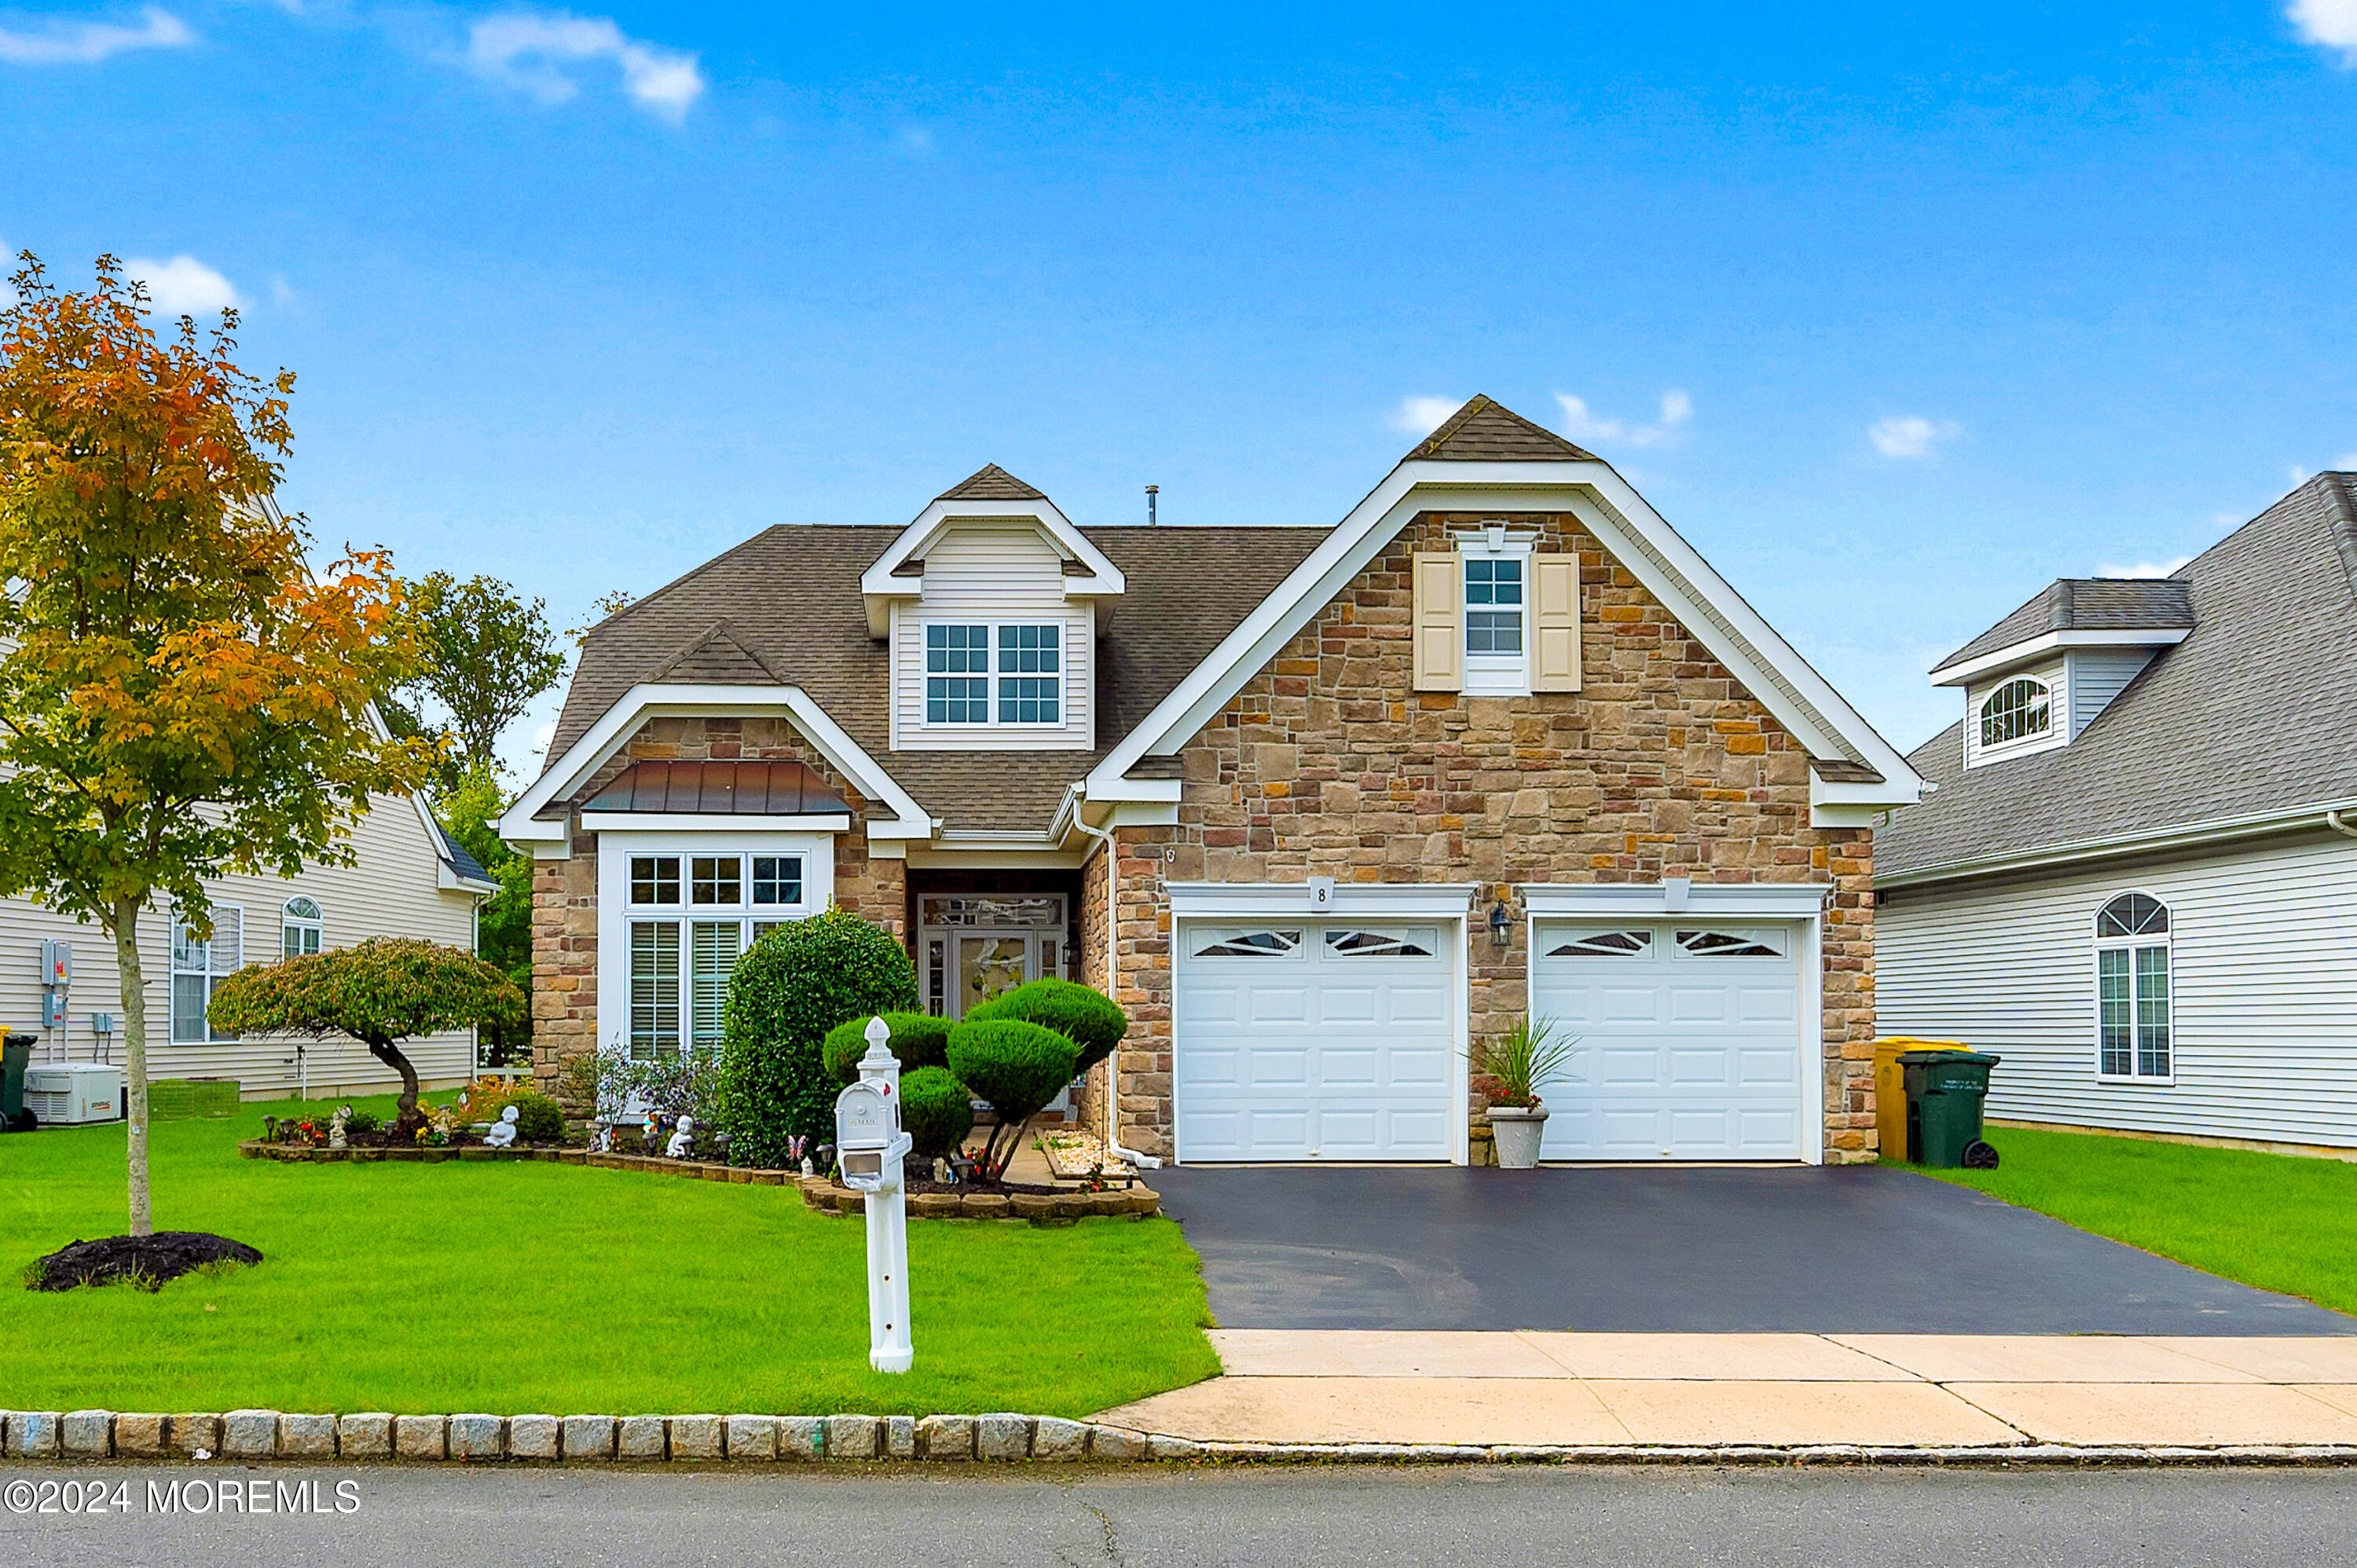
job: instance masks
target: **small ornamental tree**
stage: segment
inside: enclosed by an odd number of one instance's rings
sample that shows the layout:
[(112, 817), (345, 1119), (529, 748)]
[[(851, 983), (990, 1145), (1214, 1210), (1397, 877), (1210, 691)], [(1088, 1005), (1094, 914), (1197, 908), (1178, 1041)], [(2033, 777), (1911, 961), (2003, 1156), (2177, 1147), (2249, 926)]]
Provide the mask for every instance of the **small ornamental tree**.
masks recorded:
[(1015, 987), (987, 1002), (965, 1010), (965, 1021), (1007, 1018), (1036, 1024), (1065, 1036), (1079, 1049), (1075, 1075), (1086, 1072), (1109, 1056), (1127, 1032), (1128, 1020), (1123, 1010), (1102, 993), (1084, 984), (1060, 978), (1045, 977)]
[(1079, 1052), (1071, 1039), (1041, 1026), (1010, 1018), (961, 1022), (950, 1035), (947, 1052), (949, 1071), (990, 1105), (997, 1120), (976, 1159), (984, 1180), (1000, 1180), (1029, 1122), (1073, 1078)]
[(971, 1090), (943, 1067), (920, 1067), (900, 1079), (901, 1122), (911, 1140), (911, 1152), (920, 1158), (939, 1158), (956, 1153), (974, 1124)]
[(404, 1039), (456, 1029), (492, 1026), (520, 1017), (526, 1006), (522, 992), (496, 969), (468, 953), (417, 939), (371, 938), (354, 946), (236, 971), (218, 983), (207, 1015), (214, 1028), (235, 1034), (345, 1035), (361, 1042), (375, 1058), (399, 1073), (403, 1085), (393, 1134), (405, 1137), (425, 1123), (417, 1105), (420, 1085), (415, 1068), (399, 1047)]
[[(940, 1067), (945, 1065), (947, 1038), (954, 1024), (949, 1019), (921, 1013), (888, 1013), (881, 1015), (889, 1031), (888, 1047), (905, 1073), (926, 1067)], [(876, 1014), (848, 1018), (827, 1033), (823, 1043), (823, 1055), (829, 1075), (838, 1083), (847, 1085), (859, 1079), (859, 1063), (867, 1051), (865, 1029)]]
[(817, 1144), (832, 1141), (836, 1082), (823, 1060), (823, 1041), (838, 1024), (879, 1014), (914, 1012), (918, 1005), (917, 978), (909, 954), (892, 936), (850, 912), (837, 908), (784, 925), (761, 938), (737, 962), (730, 981), (725, 1015), (718, 1085), (718, 1124), (729, 1133), (731, 1163), (779, 1168), (790, 1163), (789, 1139), (802, 1137)]

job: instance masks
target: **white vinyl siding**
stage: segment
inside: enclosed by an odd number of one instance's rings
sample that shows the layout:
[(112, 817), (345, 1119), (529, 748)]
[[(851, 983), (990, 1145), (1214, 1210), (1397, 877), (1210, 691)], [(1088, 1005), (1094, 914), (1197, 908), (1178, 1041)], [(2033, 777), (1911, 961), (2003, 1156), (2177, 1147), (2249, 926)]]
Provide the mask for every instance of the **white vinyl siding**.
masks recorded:
[[(1892, 889), (1876, 913), (1878, 1033), (1963, 1040), (2005, 1058), (1994, 1073), (1988, 1114), (2029, 1121), (2300, 1144), (2357, 1146), (2357, 840), (2317, 834), (2201, 858), (1956, 891)], [(2110, 898), (2134, 890), (2161, 901), (2169, 910), (2166, 1017), (2147, 1006), (2140, 1023), (2167, 1025), (2168, 1079), (2106, 1077), (2101, 1057), (2096, 914)], [(2132, 1018), (2137, 995), (2132, 956), (2126, 975)]]
[[(920, 600), (895, 602), (890, 628), (893, 692), (890, 746), (893, 750), (1082, 749), (1093, 745), (1093, 612), (1087, 601), (1065, 598), (1062, 558), (1035, 526), (1022, 520), (975, 520), (952, 525), (926, 552)], [(928, 629), (938, 626), (983, 627), (987, 643), (986, 668), (954, 672), (979, 684), (963, 696), (985, 696), (987, 714), (982, 722), (934, 723), (928, 719), (928, 677), (951, 672), (928, 671)], [(1055, 670), (1021, 670), (1000, 647), (1005, 629), (1053, 628)], [(1056, 681), (1056, 721), (1000, 724), (1002, 698), (1029, 696), (1035, 713), (1046, 693), (1036, 683), (1045, 677)], [(1028, 678), (1034, 685), (1018, 689), (1005, 682)], [(1040, 663), (1035, 646), (1028, 662)]]
[[(240, 957), (248, 963), (271, 961), (285, 950), (278, 915), (292, 897), (309, 897), (328, 914), (326, 947), (344, 947), (373, 935), (417, 937), (473, 951), (476, 900), (466, 891), (440, 886), (440, 855), (411, 800), (380, 797), (353, 829), (356, 865), (308, 866), (297, 878), (234, 875), (207, 885), (217, 915), (226, 906), (243, 915)], [(237, 1040), (172, 1040), (171, 910), (161, 903), (142, 915), (139, 929), (151, 1078), (198, 1077), (236, 1079), (249, 1099), (291, 1097), (298, 1083), (296, 1040), (252, 1035)], [(75, 968), (65, 1030), (42, 1033), (32, 1059), (87, 1061), (94, 1055), (93, 1013), (113, 1016), (110, 1059), (124, 1061), (124, 1020), (113, 941), (106, 933), (21, 899), (0, 900), (0, 950), (30, 955), (43, 938), (72, 942)], [(396, 1090), (400, 1080), (356, 1041), (334, 1037), (302, 1043), (313, 1098)], [(474, 1040), (470, 1031), (455, 1031), (404, 1042), (425, 1083), (436, 1089), (465, 1082), (473, 1073)], [(38, 966), (28, 956), (19, 964), (0, 963), (0, 1017), (32, 1020), (41, 1015)]]
[(2069, 738), (2074, 740), (2154, 657), (2158, 650), (2144, 648), (2073, 650), (2067, 658)]
[[(1995, 676), (1967, 687), (1964, 731), (1964, 766), (1973, 767), (2065, 746), (2072, 733), (2066, 719), (2071, 711), (2066, 660), (2059, 656), (2046, 663)], [(2039, 682), (2047, 688), (2049, 722), (2043, 730), (1995, 746), (1984, 746), (1982, 739), (1983, 706), (2004, 688), (2024, 679)]]

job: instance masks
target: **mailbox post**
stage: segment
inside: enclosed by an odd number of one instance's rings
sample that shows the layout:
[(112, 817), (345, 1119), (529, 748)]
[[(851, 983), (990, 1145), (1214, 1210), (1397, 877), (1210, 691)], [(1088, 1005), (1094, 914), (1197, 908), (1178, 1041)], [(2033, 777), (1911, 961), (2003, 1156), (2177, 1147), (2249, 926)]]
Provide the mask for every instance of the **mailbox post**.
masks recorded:
[(912, 1141), (899, 1127), (899, 1063), (888, 1048), (889, 1026), (878, 1016), (866, 1026), (868, 1049), (859, 1063), (860, 1079), (838, 1094), (836, 1146), (845, 1185), (865, 1195), (872, 1368), (893, 1374), (909, 1370), (913, 1360), (908, 1280), (903, 1162)]

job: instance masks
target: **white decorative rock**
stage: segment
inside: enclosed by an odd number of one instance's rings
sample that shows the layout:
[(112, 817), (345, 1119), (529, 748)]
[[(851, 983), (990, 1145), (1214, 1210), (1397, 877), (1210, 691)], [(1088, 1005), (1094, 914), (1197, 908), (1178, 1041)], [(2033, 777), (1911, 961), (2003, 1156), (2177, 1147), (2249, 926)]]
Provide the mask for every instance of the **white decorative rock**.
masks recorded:
[(885, 1458), (895, 1460), (910, 1460), (916, 1458), (916, 1419), (905, 1416), (887, 1417), (884, 1423)]
[(385, 1458), (393, 1456), (394, 1416), (387, 1412), (361, 1412), (342, 1416), (339, 1422), (338, 1441), (339, 1453), (346, 1458)]
[(917, 1437), (921, 1455), (928, 1460), (971, 1460), (975, 1455), (975, 1418), (969, 1416), (934, 1415), (920, 1419), (917, 1423)]
[(659, 1461), (667, 1457), (664, 1419), (659, 1416), (633, 1416), (620, 1419), (616, 1455), (622, 1460)]
[(1101, 1459), (1119, 1461), (1137, 1461), (1146, 1457), (1147, 1441), (1146, 1434), (1130, 1429), (1101, 1424), (1092, 1424), (1088, 1442), (1092, 1456)]
[(826, 1418), (823, 1452), (827, 1459), (872, 1460), (878, 1455), (879, 1423), (876, 1417), (863, 1415), (839, 1415)]
[(334, 1457), (337, 1453), (338, 1420), (333, 1414), (290, 1413), (282, 1415), (279, 1425), (279, 1455), (291, 1457)]
[(218, 1452), (225, 1457), (239, 1458), (269, 1457), (275, 1454), (279, 1414), (276, 1411), (247, 1409), (229, 1412), (221, 1417), (221, 1443)]
[(1059, 1418), (1042, 1416), (1036, 1421), (1030, 1455), (1039, 1460), (1076, 1461), (1086, 1457), (1087, 1423)]
[(1030, 1421), (1027, 1416), (1011, 1412), (993, 1412), (978, 1416), (975, 1424), (975, 1454), (979, 1459), (1005, 1461), (1026, 1459), (1029, 1455)]
[(508, 1452), (511, 1458), (552, 1461), (560, 1457), (562, 1423), (555, 1416), (548, 1414), (526, 1414), (510, 1418), (508, 1422)]
[(726, 1458), (739, 1462), (774, 1462), (778, 1455), (778, 1421), (772, 1416), (738, 1414), (727, 1417), (723, 1424)]
[(823, 1457), (824, 1450), (824, 1418), (807, 1416), (779, 1417), (778, 1425), (779, 1456), (786, 1460), (813, 1461)]
[(60, 1439), (63, 1455), (70, 1458), (103, 1458), (113, 1456), (113, 1412), (102, 1410), (82, 1410), (65, 1413), (60, 1423)]
[(605, 1461), (614, 1458), (618, 1422), (611, 1415), (575, 1415), (563, 1418), (562, 1425), (563, 1457), (567, 1460)]
[(397, 1416), (394, 1424), (394, 1444), (396, 1455), (404, 1458), (440, 1460), (446, 1456), (447, 1418), (438, 1414)]
[(670, 1421), (670, 1455), (674, 1460), (717, 1460), (724, 1457), (722, 1420), (716, 1414), (673, 1416)]
[(461, 1460), (490, 1460), (504, 1457), (504, 1419), (489, 1413), (461, 1413), (449, 1417), (447, 1432), (449, 1457)]

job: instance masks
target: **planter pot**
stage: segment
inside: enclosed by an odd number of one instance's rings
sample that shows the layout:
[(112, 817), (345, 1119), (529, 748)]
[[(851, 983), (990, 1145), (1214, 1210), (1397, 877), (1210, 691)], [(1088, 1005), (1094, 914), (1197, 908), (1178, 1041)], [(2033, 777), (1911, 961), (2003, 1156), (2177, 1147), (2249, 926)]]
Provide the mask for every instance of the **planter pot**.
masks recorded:
[(1488, 1112), (1492, 1130), (1498, 1167), (1508, 1169), (1533, 1169), (1538, 1163), (1544, 1123), (1550, 1112), (1542, 1104), (1526, 1107), (1492, 1106)]

